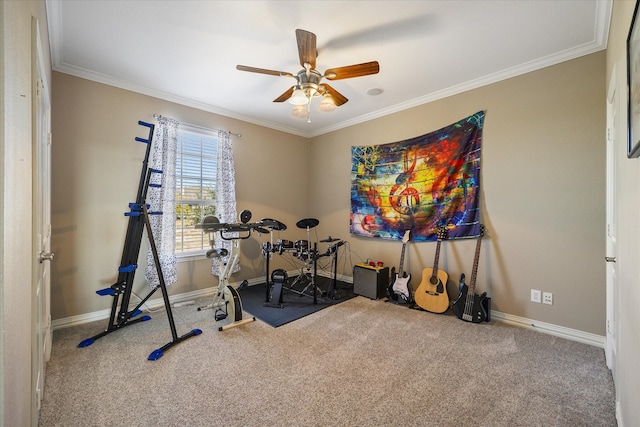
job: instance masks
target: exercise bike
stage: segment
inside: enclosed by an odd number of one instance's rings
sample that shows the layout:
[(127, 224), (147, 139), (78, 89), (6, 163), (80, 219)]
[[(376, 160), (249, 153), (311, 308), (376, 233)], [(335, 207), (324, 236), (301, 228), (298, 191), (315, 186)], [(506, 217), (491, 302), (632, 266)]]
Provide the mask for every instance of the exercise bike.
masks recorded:
[[(240, 241), (250, 237), (253, 230), (263, 233), (269, 233), (267, 229), (277, 225), (266, 220), (251, 224), (247, 223), (251, 218), (251, 212), (245, 210), (240, 213), (240, 223), (220, 223), (217, 217), (210, 215), (205, 217), (196, 227), (209, 233), (212, 248), (206, 252), (207, 258), (221, 258), (228, 257), (221, 267), (218, 286), (211, 304), (200, 307), (196, 310), (215, 309), (214, 318), (218, 321), (230, 318), (232, 322), (218, 328), (220, 331), (255, 321), (255, 317), (242, 319), (242, 305), (240, 296), (236, 289), (229, 284), (229, 278), (239, 261), (240, 253)], [(214, 237), (216, 232), (220, 233), (221, 238), (226, 241), (231, 241), (231, 251), (225, 248), (214, 248)]]

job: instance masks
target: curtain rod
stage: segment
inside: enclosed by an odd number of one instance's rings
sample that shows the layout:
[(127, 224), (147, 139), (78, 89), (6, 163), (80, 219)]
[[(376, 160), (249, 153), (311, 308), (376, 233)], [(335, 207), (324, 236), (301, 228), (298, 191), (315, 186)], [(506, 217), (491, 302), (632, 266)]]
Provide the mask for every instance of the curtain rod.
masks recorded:
[[(242, 134), (232, 132), (228, 130), (225, 132), (227, 132), (231, 135), (235, 136), (239, 138), (242, 138)], [(161, 119), (163, 116), (159, 114), (155, 114), (152, 116), (156, 119)], [(183, 123), (186, 125), (193, 126), (197, 126), (189, 123), (188, 123)]]

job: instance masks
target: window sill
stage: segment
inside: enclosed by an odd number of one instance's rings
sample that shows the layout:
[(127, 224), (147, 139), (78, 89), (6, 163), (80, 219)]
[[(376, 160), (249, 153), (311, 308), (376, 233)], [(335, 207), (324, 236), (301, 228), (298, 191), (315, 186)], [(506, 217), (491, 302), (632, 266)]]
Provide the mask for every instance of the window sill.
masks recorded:
[(177, 254), (176, 256), (176, 260), (178, 263), (183, 262), (195, 261), (200, 260), (206, 260), (206, 251), (203, 251), (199, 252), (194, 252), (182, 254)]

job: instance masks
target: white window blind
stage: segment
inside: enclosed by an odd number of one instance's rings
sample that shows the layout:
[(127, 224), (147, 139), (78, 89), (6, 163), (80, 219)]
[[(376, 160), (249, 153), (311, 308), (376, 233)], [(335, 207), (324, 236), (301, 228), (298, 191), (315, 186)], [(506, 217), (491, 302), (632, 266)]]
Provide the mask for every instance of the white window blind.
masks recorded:
[(216, 180), (218, 159), (218, 146), (217, 131), (181, 124), (178, 135), (176, 162), (176, 239), (175, 251), (177, 255), (199, 253), (210, 249), (209, 236), (201, 230), (194, 227), (199, 223), (205, 215), (215, 215)]

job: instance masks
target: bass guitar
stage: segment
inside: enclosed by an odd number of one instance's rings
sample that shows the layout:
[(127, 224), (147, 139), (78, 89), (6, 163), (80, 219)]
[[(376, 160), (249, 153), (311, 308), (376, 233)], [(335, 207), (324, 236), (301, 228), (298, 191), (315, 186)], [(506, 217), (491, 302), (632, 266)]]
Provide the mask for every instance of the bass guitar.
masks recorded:
[(488, 299), (485, 292), (479, 295), (475, 293), (475, 288), (478, 265), (480, 251), (481, 241), (485, 231), (484, 226), (480, 224), (480, 234), (477, 242), (472, 274), (469, 286), (464, 283), (464, 273), (461, 277), (460, 292), (457, 300), (453, 303), (452, 308), (456, 316), (462, 320), (474, 323), (479, 323), (484, 321), (488, 321), (488, 314), (487, 310), (488, 304)]
[(388, 289), (388, 295), (391, 300), (400, 302), (405, 304), (411, 302), (411, 295), (409, 289), (409, 283), (412, 276), (403, 271), (403, 266), (406, 246), (410, 239), (410, 230), (406, 230), (404, 235), (398, 274), (394, 276), (392, 274), (392, 283)]
[(435, 313), (443, 313), (449, 308), (450, 302), (446, 288), (446, 284), (448, 280), (448, 274), (443, 270), (438, 268), (440, 249), (442, 240), (446, 239), (447, 233), (446, 227), (437, 227), (436, 232), (438, 238), (433, 268), (426, 268), (423, 270), (421, 283), (416, 290), (414, 297), (415, 303), (423, 309)]

